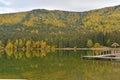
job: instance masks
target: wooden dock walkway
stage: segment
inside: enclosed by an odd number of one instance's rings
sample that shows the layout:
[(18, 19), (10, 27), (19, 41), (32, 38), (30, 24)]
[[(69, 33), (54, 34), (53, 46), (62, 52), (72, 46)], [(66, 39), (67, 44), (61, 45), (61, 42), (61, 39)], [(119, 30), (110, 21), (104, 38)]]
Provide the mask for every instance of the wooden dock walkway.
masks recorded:
[(120, 53), (115, 53), (117, 54), (108, 54), (95, 56), (84, 56), (81, 58), (86, 59), (90, 59), (103, 60), (120, 60), (120, 56), (119, 58), (120, 54)]

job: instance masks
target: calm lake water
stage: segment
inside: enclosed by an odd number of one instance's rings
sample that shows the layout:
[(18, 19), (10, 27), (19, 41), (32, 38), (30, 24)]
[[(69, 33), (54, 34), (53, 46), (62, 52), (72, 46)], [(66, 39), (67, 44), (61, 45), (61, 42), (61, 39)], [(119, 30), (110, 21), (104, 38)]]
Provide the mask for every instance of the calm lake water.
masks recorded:
[[(81, 56), (86, 55), (93, 55), (93, 52), (94, 51), (43, 51), (45, 50), (39, 51), (12, 51), (8, 50), (10, 51), (0, 51), (0, 78), (13, 78), (17, 79), (19, 78), (33, 80), (120, 80), (120, 62), (118, 61), (114, 61), (96, 60), (86, 60), (81, 58)], [(94, 55), (96, 55), (99, 53), (99, 52), (95, 54), (95, 52)]]

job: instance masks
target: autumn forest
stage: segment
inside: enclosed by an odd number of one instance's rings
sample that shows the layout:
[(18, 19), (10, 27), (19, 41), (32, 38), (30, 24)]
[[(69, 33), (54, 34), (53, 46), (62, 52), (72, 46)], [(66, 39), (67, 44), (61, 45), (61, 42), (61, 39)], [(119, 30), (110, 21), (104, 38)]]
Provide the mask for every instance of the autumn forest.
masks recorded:
[(77, 47), (81, 48), (86, 47), (97, 47), (104, 46), (111, 47), (111, 44), (115, 42), (120, 43), (120, 36), (119, 38), (120, 32), (120, 6), (116, 6), (114, 7), (109, 7), (101, 9), (88, 11), (84, 12), (72, 12), (55, 10), (51, 11), (42, 9), (40, 10), (38, 9), (26, 12), (13, 13), (9, 14), (0, 14), (0, 48), (12, 49), (23, 48), (28, 48), (26, 49), (33, 48), (67, 48), (65, 47), (70, 48)]

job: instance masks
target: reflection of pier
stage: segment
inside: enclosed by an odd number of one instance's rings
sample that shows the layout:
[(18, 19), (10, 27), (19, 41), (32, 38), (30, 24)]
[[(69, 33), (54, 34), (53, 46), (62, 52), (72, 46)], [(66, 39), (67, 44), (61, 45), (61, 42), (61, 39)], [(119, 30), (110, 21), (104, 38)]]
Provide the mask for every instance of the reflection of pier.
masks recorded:
[[(120, 60), (120, 49), (114, 48), (110, 48), (112, 49), (103, 50), (102, 54), (97, 55), (93, 56), (95, 55), (91, 56), (82, 56), (83, 59), (89, 59), (102, 60)], [(95, 49), (95, 51), (96, 51), (96, 50)], [(98, 51), (99, 51), (99, 50), (98, 49)], [(102, 51), (102, 50), (101, 49), (101, 51)]]

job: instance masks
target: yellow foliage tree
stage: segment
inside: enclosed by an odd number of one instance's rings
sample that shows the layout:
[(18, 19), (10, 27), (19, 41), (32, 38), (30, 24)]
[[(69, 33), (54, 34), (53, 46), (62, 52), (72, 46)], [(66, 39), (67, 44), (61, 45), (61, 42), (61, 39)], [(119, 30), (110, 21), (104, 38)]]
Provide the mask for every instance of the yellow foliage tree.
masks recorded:
[(13, 45), (12, 42), (9, 41), (6, 46), (6, 49), (13, 49)]
[(29, 39), (26, 43), (26, 47), (28, 50), (31, 46), (31, 41)]
[(47, 46), (46, 42), (42, 41), (41, 42), (41, 48), (43, 49), (47, 47)]

